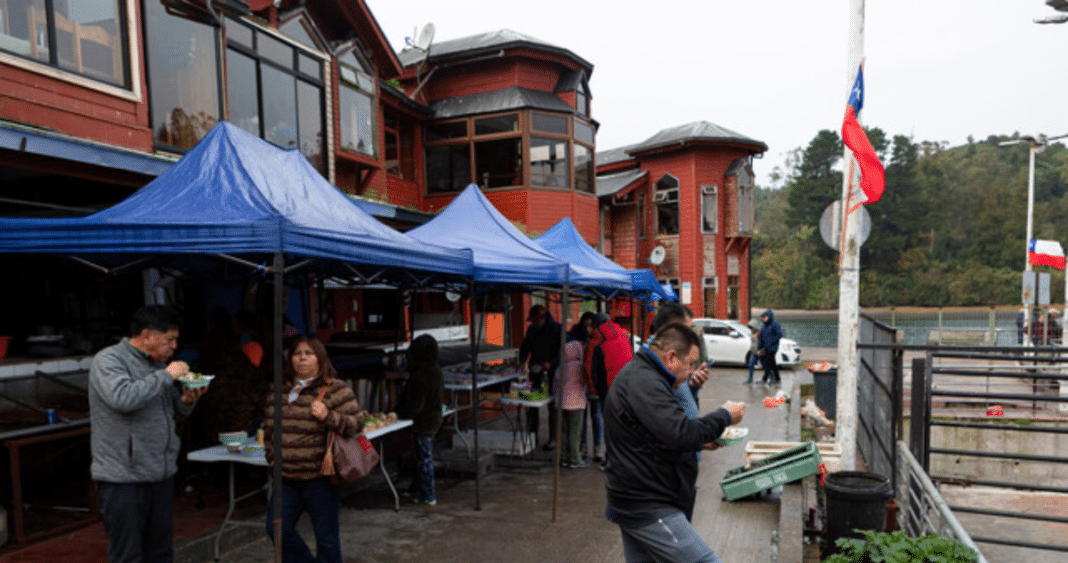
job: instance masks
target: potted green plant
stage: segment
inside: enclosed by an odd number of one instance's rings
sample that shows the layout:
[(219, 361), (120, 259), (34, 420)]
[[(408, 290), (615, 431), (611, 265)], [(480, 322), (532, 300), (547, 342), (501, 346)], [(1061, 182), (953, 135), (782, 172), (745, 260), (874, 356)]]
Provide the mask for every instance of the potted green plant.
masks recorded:
[(945, 538), (933, 533), (920, 537), (910, 537), (900, 531), (890, 532), (880, 532), (857, 530), (864, 535), (864, 539), (838, 538), (835, 543), (840, 551), (824, 559), (822, 563), (910, 563), (920, 561), (932, 563), (977, 563), (978, 554), (971, 548), (953, 539)]

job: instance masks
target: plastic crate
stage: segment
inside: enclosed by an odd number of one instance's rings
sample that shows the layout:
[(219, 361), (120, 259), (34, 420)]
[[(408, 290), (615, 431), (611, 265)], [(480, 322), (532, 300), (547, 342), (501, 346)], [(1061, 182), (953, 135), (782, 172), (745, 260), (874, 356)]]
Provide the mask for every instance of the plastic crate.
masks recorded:
[(724, 498), (729, 501), (744, 497), (818, 473), (821, 457), (815, 442), (807, 442), (798, 446), (770, 456), (760, 461), (761, 466), (748, 469), (743, 466), (730, 470), (721, 479), (720, 483)]
[[(751, 441), (745, 445), (745, 465), (747, 469), (752, 463), (766, 458), (803, 444), (802, 442)], [(836, 443), (821, 443), (816, 444), (822, 461), (829, 473), (843, 470), (841, 447)]]

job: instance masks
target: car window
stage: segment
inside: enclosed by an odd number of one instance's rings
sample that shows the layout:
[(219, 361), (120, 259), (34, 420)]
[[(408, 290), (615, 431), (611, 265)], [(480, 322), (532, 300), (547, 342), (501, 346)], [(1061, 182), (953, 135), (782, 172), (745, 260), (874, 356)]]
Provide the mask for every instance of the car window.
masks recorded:
[(704, 329), (705, 334), (717, 335), (724, 336), (728, 336), (730, 331), (729, 327), (719, 326), (709, 326)]

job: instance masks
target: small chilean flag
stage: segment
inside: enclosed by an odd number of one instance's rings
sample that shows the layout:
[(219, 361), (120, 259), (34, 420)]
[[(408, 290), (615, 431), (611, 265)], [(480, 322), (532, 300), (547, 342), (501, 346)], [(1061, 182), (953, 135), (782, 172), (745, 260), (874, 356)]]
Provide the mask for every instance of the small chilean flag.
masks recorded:
[(1029, 245), (1028, 259), (1029, 263), (1035, 265), (1050, 266), (1062, 270), (1066, 268), (1066, 258), (1060, 242), (1055, 241), (1031, 239)]

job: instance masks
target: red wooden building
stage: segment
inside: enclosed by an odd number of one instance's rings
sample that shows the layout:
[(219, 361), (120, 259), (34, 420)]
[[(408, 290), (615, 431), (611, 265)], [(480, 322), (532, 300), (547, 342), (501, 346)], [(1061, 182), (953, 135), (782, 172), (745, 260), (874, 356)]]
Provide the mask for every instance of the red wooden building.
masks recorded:
[[(751, 157), (767, 149), (764, 144), (705, 122), (669, 129), (640, 144), (595, 155), (597, 126), (589, 83), (594, 64), (569, 50), (508, 29), (432, 43), (428, 50), (411, 48), (395, 54), (363, 0), (72, 0), (54, 2), (0, 1), (0, 216), (83, 215), (119, 201), (166, 169), (221, 119), (281, 146), (298, 148), (323, 175), (385, 222), (401, 229), (423, 222), (469, 183), (477, 183), (501, 212), (531, 233), (542, 232), (568, 215), (586, 240), (625, 267), (645, 267), (654, 247), (664, 246), (666, 259), (654, 268), (701, 316), (737, 316), (748, 311), (748, 273), (753, 183)], [(83, 279), (44, 269), (0, 282), (3, 294), (24, 296), (8, 304), (0, 333), (20, 335), (17, 318), (35, 317), (53, 325), (71, 324), (74, 313), (54, 296), (86, 294)], [(352, 322), (357, 329), (375, 328), (386, 314), (369, 308)], [(421, 305), (431, 311), (451, 307), (443, 299), (429, 298)], [(89, 331), (91, 313), (81, 308), (81, 330)], [(521, 334), (523, 315), (513, 315), (513, 334)], [(513, 299), (513, 307), (525, 309), (530, 299)]]
[(640, 143), (597, 154), (597, 193), (601, 204), (603, 253), (626, 268), (651, 268), (663, 284), (670, 284), (682, 301), (698, 316), (747, 320), (750, 307), (750, 245), (753, 232), (755, 187), (752, 158), (768, 150), (765, 144), (704, 120), (663, 130)]

